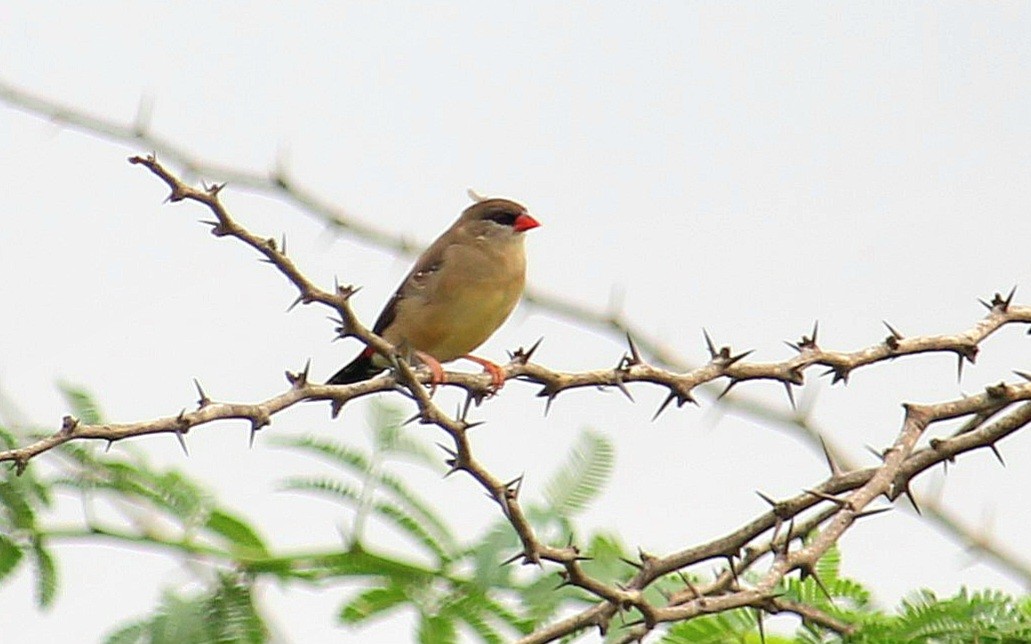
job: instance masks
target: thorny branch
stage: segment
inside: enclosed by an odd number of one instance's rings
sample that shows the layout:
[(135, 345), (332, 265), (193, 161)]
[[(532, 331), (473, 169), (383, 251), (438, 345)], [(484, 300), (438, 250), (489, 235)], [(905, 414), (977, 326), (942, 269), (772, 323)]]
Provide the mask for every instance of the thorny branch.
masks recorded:
[[(236, 187), (278, 197), (319, 220), (335, 231), (344, 231), (369, 243), (406, 255), (413, 255), (422, 249), (412, 240), (353, 217), (340, 208), (320, 198), (291, 177), (281, 162), (264, 174), (210, 163), (194, 156), (179, 145), (154, 133), (150, 127), (150, 105), (142, 100), (133, 122), (125, 123), (86, 113), (80, 109), (32, 94), (0, 79), (0, 100), (31, 114), (47, 117), (52, 121), (109, 139), (147, 148), (179, 165), (189, 175), (215, 177)], [(653, 364), (678, 372), (687, 371), (695, 366), (679, 356), (662, 342), (626, 320), (617, 301), (604, 308), (586, 306), (531, 286), (524, 293), (524, 301), (547, 313), (567, 318), (584, 325), (594, 325), (620, 336), (632, 336)], [(914, 498), (923, 510), (921, 516), (1001, 567), (1004, 572), (1021, 580), (1025, 587), (1031, 588), (1031, 565), (993, 540), (980, 527), (968, 525), (937, 498), (914, 493)], [(751, 395), (740, 393), (720, 399), (721, 403), (736, 412), (765, 424), (775, 423), (800, 436), (817, 452), (823, 450), (845, 469), (856, 469), (855, 461), (825, 438), (831, 433), (803, 414), (785, 412)], [(893, 337), (900, 335), (889, 325)]]
[[(519, 537), (523, 548), (509, 561), (558, 564), (562, 583), (582, 588), (599, 598), (597, 605), (527, 635), (521, 642), (548, 642), (593, 625), (606, 632), (615, 613), (635, 608), (642, 618), (627, 629), (624, 641), (640, 638), (660, 624), (745, 606), (769, 613), (787, 611), (845, 634), (850, 626), (813, 608), (779, 598), (779, 585), (791, 572), (814, 578), (816, 562), (858, 519), (884, 510), (866, 508), (881, 495), (892, 501), (909, 491), (910, 480), (927, 469), (975, 449), (990, 448), (1031, 421), (1031, 375), (1019, 374), (1024, 381), (991, 385), (981, 393), (933, 405), (906, 404), (901, 430), (878, 467), (844, 470), (830, 457), (831, 475), (822, 483), (787, 500), (769, 500), (772, 509), (719, 539), (660, 557), (641, 552), (636, 574), (621, 584), (609, 584), (588, 575), (580, 564), (585, 558), (575, 545), (555, 546), (540, 541), (519, 503), (520, 479), (506, 482), (489, 472), (473, 455), (467, 433), (475, 424), (466, 420), (469, 404), (453, 417), (440, 411), (424, 386), (430, 375), (411, 368), (395, 349), (358, 322), (348, 302), (356, 289), (340, 286), (333, 292), (323, 291), (309, 281), (273, 240), (252, 234), (234, 220), (219, 200), (220, 184), (199, 189), (186, 185), (152, 157), (133, 157), (130, 162), (146, 167), (170, 187), (169, 201), (193, 200), (207, 207), (216, 218), (208, 223), (216, 236), (233, 236), (255, 249), (299, 289), (298, 303), (323, 303), (340, 315), (341, 334), (357, 337), (394, 361), (393, 373), (344, 387), (309, 383), (307, 371), (286, 374), (291, 389), (259, 404), (215, 403), (201, 390), (197, 409), (166, 418), (127, 424), (84, 425), (68, 416), (59, 431), (26, 446), (0, 452), (0, 461), (13, 461), (20, 473), (34, 457), (66, 442), (81, 439), (115, 440), (154, 433), (174, 433), (180, 440), (193, 427), (222, 419), (246, 419), (254, 432), (269, 424), (273, 415), (303, 400), (331, 400), (335, 414), (346, 401), (375, 392), (399, 389), (415, 401), (420, 422), (438, 426), (450, 436), (454, 446), (445, 448), (451, 472), (464, 471), (481, 484), (500, 508)], [(693, 391), (704, 384), (723, 379), (729, 388), (748, 380), (776, 380), (789, 389), (803, 384), (806, 371), (822, 365), (837, 383), (856, 369), (905, 355), (930, 352), (953, 352), (962, 360), (972, 360), (980, 342), (1006, 324), (1031, 324), (1031, 307), (1012, 304), (1013, 293), (984, 304), (989, 312), (971, 328), (958, 334), (904, 338), (895, 331), (882, 342), (851, 352), (824, 350), (817, 345), (816, 330), (793, 345), (797, 355), (778, 363), (747, 363), (747, 353), (734, 354), (729, 347), (717, 348), (706, 334), (710, 360), (695, 369), (677, 372), (647, 363), (634, 344), (614, 368), (572, 373), (554, 371), (530, 361), (534, 348), (516, 351), (504, 369), (507, 376), (542, 386), (538, 395), (550, 401), (564, 391), (582, 387), (617, 387), (629, 396), (626, 383), (649, 382), (670, 392), (657, 414), (671, 403), (695, 402)], [(657, 604), (645, 598), (644, 590), (661, 578), (714, 559), (727, 560), (727, 569), (701, 588), (685, 581), (685, 588)], [(449, 373), (447, 385), (463, 388), (471, 401), (481, 401), (492, 393), (489, 376)], [(938, 422), (969, 416), (973, 419), (957, 433), (918, 445), (927, 428)], [(758, 575), (746, 585), (741, 576), (746, 570)]]

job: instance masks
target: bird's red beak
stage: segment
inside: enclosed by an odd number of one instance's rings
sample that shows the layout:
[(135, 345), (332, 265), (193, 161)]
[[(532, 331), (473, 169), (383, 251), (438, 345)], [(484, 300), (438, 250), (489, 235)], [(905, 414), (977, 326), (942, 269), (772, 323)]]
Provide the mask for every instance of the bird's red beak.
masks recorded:
[(513, 229), (518, 232), (523, 232), (540, 226), (541, 225), (538, 221), (528, 214), (522, 212), (515, 220), (513, 224)]

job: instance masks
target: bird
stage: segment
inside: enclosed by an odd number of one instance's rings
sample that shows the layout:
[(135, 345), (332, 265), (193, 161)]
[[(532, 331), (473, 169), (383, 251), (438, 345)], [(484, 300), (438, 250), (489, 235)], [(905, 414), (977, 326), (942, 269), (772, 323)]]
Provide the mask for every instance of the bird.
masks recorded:
[[(431, 370), (431, 386), (444, 382), (442, 363), (465, 358), (480, 364), (491, 377), (493, 389), (498, 390), (504, 383), (504, 372), (497, 364), (470, 353), (486, 341), (508, 317), (519, 301), (525, 286), (526, 260), (524, 245), (524, 233), (541, 225), (524, 206), (512, 200), (496, 198), (479, 198), (422, 253), (375, 321), (372, 331), (397, 348), (409, 350)], [(389, 361), (368, 345), (362, 352), (327, 381), (331, 385), (353, 384), (373, 377), (391, 366)]]

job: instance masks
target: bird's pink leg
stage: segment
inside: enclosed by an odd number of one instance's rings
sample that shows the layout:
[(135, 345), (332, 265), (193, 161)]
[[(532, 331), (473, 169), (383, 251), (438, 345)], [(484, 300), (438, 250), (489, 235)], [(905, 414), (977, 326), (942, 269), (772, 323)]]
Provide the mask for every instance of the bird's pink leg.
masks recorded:
[(431, 374), (430, 388), (432, 393), (438, 385), (446, 382), (446, 377), (443, 369), (439, 361), (432, 356), (422, 351), (415, 350), (413, 354), (430, 370)]
[(503, 368), (492, 362), (483, 358), (467, 354), (462, 357), (481, 365), (484, 369), (491, 377), (492, 387), (495, 391), (501, 389), (504, 384), (506, 377)]

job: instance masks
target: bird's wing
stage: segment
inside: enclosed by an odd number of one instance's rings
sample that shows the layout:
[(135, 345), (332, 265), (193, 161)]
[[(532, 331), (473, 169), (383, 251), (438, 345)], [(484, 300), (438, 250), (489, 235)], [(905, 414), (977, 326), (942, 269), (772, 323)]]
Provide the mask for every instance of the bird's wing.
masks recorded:
[(457, 240), (453, 240), (445, 233), (420, 255), (413, 267), (401, 283), (378, 317), (373, 328), (373, 332), (382, 336), (384, 331), (395, 321), (399, 304), (403, 299), (424, 286), (428, 279), (437, 273), (443, 265), (444, 254), (448, 247)]

